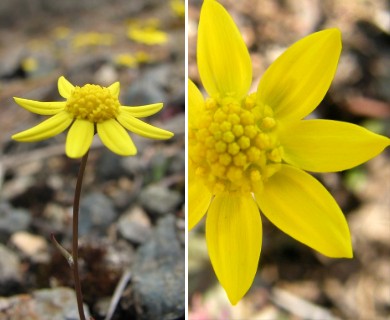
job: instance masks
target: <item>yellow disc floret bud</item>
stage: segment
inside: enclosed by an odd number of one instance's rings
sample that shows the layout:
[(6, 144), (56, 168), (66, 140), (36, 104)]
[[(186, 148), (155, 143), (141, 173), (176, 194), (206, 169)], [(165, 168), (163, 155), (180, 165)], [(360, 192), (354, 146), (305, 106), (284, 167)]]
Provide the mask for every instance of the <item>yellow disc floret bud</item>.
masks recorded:
[(230, 97), (219, 99), (208, 98), (205, 103), (205, 119), (210, 119), (206, 122), (199, 121), (197, 126), (190, 126), (189, 133), (190, 157), (195, 166), (197, 172), (202, 172), (201, 177), (206, 185), (213, 194), (225, 192), (254, 192), (262, 189), (264, 181), (280, 169), (283, 154), (283, 150), (277, 138), (277, 129), (278, 125), (271, 108), (257, 104), (254, 94), (240, 100)]
[(87, 84), (82, 87), (76, 86), (67, 101), (65, 109), (77, 119), (82, 119), (97, 123), (110, 119), (115, 119), (119, 113), (120, 104), (117, 97), (114, 96), (109, 89), (98, 85)]

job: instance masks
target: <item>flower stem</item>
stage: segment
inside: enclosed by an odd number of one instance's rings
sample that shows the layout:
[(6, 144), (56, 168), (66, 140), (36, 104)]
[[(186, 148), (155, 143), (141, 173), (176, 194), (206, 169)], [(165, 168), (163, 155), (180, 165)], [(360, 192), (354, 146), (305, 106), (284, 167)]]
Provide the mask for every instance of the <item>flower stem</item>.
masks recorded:
[(74, 283), (76, 294), (77, 303), (80, 320), (86, 320), (84, 313), (83, 304), (83, 299), (79, 274), (78, 261), (78, 230), (79, 210), (81, 191), (82, 183), (86, 165), (88, 157), (88, 152), (82, 157), (81, 161), (78, 175), (76, 185), (74, 198), (73, 209), (73, 215), (72, 248), (72, 252), (73, 264), (72, 268), (74, 280)]

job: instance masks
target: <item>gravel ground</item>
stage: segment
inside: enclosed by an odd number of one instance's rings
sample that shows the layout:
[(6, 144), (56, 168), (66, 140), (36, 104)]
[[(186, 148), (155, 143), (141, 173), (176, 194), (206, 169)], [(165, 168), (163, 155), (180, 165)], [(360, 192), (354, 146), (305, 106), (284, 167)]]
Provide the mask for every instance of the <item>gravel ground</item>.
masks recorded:
[[(63, 74), (74, 84), (96, 83), (104, 86), (120, 80), (122, 105), (137, 105), (164, 102), (164, 110), (146, 121), (152, 124), (174, 132), (176, 137), (167, 141), (157, 141), (131, 135), (138, 149), (138, 155), (134, 157), (121, 157), (104, 148), (98, 138), (94, 139), (87, 166), (82, 193), (80, 217), (80, 271), (86, 311), (97, 320), (106, 318), (112, 303), (115, 308), (109, 319), (184, 319), (184, 250), (185, 246), (184, 193), (185, 178), (184, 173), (184, 17), (167, 3), (154, 0), (140, 1), (77, 1), (55, 2), (42, 0), (25, 3), (21, 1), (2, 1), (0, 8), (0, 98), (2, 107), (0, 121), (0, 255), (0, 318), (12, 320), (25, 319), (78, 319), (72, 278), (67, 263), (50, 241), (50, 234), (54, 233), (57, 239), (65, 248), (70, 249), (73, 197), (79, 162), (64, 156), (65, 133), (40, 143), (19, 143), (9, 140), (12, 134), (35, 125), (44, 119), (24, 110), (13, 102), (13, 96), (43, 101), (54, 101), (60, 99), (56, 86), (57, 78)], [(143, 43), (131, 38), (131, 31), (148, 28), (149, 43)], [(161, 42), (151, 42), (158, 33), (163, 35)]]

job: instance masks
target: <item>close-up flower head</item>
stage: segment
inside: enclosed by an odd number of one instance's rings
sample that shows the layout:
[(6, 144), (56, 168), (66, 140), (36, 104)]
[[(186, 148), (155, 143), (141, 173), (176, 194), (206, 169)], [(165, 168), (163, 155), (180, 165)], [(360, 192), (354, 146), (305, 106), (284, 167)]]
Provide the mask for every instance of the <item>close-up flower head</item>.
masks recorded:
[(113, 152), (122, 156), (128, 156), (137, 154), (137, 149), (126, 129), (139, 135), (152, 139), (169, 139), (174, 135), (170, 132), (150, 125), (138, 119), (144, 117), (150, 116), (158, 112), (163, 106), (162, 102), (143, 106), (122, 106), (119, 101), (120, 83), (116, 82), (108, 87), (103, 87), (98, 85), (88, 84), (81, 87), (73, 85), (62, 76), (58, 80), (58, 88), (60, 95), (67, 101), (51, 102), (43, 102), (19, 98), (14, 99), (21, 106), (31, 112), (42, 115), (50, 115), (51, 117), (34, 127), (13, 135), (12, 139), (23, 142), (34, 142), (50, 138), (59, 134), (70, 126), (66, 141), (66, 155), (71, 158), (81, 158), (89, 149), (96, 132), (105, 146)]
[(352, 258), (353, 254), (350, 231), (344, 215), (334, 198), (320, 182), (309, 173), (336, 172), (349, 169), (363, 163), (381, 153), (390, 143), (388, 138), (371, 132), (357, 125), (339, 121), (316, 119), (305, 119), (321, 102), (328, 90), (335, 75), (342, 48), (341, 32), (335, 28), (328, 29), (313, 33), (296, 42), (275, 60), (262, 76), (255, 93), (249, 93), (252, 82), (252, 65), (248, 50), (239, 31), (229, 13), (216, 0), (204, 0), (201, 10), (198, 30), (197, 49), (197, 62), (200, 78), (206, 93), (206, 99), (191, 79), (188, 84), (189, 114), (189, 157), (188, 224), (191, 231), (206, 214), (205, 229), (208, 253), (215, 273), (233, 306), (244, 296), (251, 286), (258, 268), (262, 243), (262, 214), (283, 232), (327, 257), (336, 258)]

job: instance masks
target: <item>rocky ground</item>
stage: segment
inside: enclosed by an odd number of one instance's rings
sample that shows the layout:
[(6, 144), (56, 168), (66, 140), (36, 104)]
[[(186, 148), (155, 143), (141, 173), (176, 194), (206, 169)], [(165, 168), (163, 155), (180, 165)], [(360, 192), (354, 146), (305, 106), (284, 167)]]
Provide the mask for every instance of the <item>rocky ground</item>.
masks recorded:
[[(224, 292), (217, 283), (207, 256), (203, 225), (189, 234), (189, 320), (221, 319), (320, 319), (354, 319), (369, 320), (390, 319), (390, 154), (388, 150), (365, 165), (339, 174), (326, 174), (317, 176), (330, 190), (346, 214), (353, 238), (354, 258), (350, 260), (325, 258), (283, 234), (263, 217), (263, 244), (259, 268), (254, 284), (245, 298), (234, 308), (230, 306)], [(347, 121), (359, 124), (386, 135), (390, 136), (390, 49), (390, 26), (389, 3), (381, 0), (355, 1), (316, 0), (256, 1), (247, 0), (239, 1), (221, 0), (236, 21), (250, 50), (253, 65), (254, 91), (263, 72), (275, 57), (295, 41), (312, 32), (325, 28), (339, 27), (343, 35), (343, 51), (336, 77), (329, 92), (321, 105), (315, 112), (314, 117)], [(197, 26), (201, 1), (190, 1), (189, 12), (189, 77), (200, 85), (195, 56)]]
[[(12, 100), (13, 96), (48, 101), (59, 99), (55, 81), (63, 74), (74, 84), (95, 83), (107, 85), (117, 80), (121, 81), (121, 103), (129, 105), (164, 102), (164, 110), (149, 119), (151, 123), (175, 132), (175, 138), (163, 143), (132, 136), (139, 150), (138, 156), (122, 158), (111, 153), (97, 139), (92, 146), (84, 183), (80, 224), (80, 267), (86, 310), (96, 319), (184, 319), (184, 80), (184, 21), (179, 1), (161, 2), (154, 0), (133, 1), (117, 0), (54, 1), (47, 0), (25, 1), (2, 0), (0, 6), (0, 258), (0, 319), (78, 319), (69, 267), (50, 241), (51, 232), (69, 250), (71, 243), (72, 201), (79, 161), (64, 157), (65, 134), (35, 144), (17, 143), (10, 140), (12, 134), (35, 125), (43, 119), (20, 108)], [(353, 260), (333, 260), (324, 258), (284, 235), (263, 218), (264, 236), (260, 267), (254, 285), (246, 297), (237, 307), (231, 308), (217, 283), (207, 257), (202, 226), (190, 234), (189, 279), (189, 319), (358, 319), (367, 320), (390, 319), (390, 160), (388, 151), (363, 166), (344, 173), (322, 175), (318, 177), (329, 188), (345, 212), (351, 229), (355, 255)], [(385, 0), (349, 1), (324, 0), (238, 1), (225, 0), (224, 4), (237, 21), (251, 52), (255, 85), (275, 56), (296, 40), (309, 33), (327, 27), (338, 27), (342, 30), (344, 48), (335, 82), (315, 116), (359, 123), (390, 137), (389, 4)], [(189, 76), (199, 84), (195, 58), (196, 30), (201, 0), (189, 1)], [(134, 30), (146, 28), (147, 43), (135, 39)], [(152, 30), (165, 31), (167, 38)]]
[(2, 1), (0, 5), (0, 156), (0, 318), (9, 320), (30, 319), (78, 319), (72, 278), (67, 263), (50, 241), (51, 232), (65, 248), (71, 249), (72, 202), (79, 162), (68, 158), (64, 155), (65, 134), (37, 143), (18, 143), (10, 140), (12, 134), (31, 127), (45, 118), (31, 114), (15, 104), (11, 97), (15, 96), (44, 101), (61, 100), (55, 85), (59, 76), (64, 75), (74, 84), (94, 83), (104, 85), (117, 81), (121, 82), (120, 102), (124, 105), (137, 105), (164, 102), (164, 110), (146, 121), (175, 133), (175, 137), (168, 141), (157, 141), (131, 135), (138, 148), (138, 155), (134, 157), (119, 157), (103, 147), (99, 139), (94, 140), (88, 161), (82, 193), (80, 219), (80, 270), (86, 311), (96, 319), (184, 319), (184, 270), (185, 227), (184, 212), (184, 108), (185, 104), (184, 65), (184, 30), (183, 1), (160, 2), (155, 0), (137, 1), (72, 0), (63, 2), (39, 1)]

